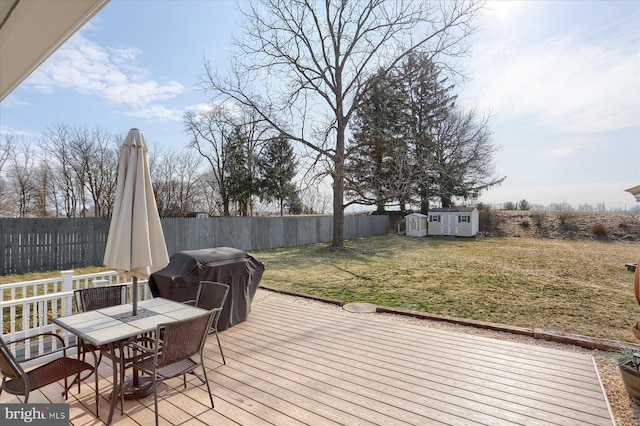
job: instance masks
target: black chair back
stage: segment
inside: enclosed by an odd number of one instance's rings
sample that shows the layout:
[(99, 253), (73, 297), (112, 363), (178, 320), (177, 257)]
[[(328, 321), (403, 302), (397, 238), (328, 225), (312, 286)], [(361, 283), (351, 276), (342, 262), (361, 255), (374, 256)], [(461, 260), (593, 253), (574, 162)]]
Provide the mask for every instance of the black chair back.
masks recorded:
[(230, 286), (222, 283), (210, 281), (201, 281), (197, 292), (195, 305), (200, 308), (209, 310), (218, 308), (222, 309), (224, 305), (229, 292)]
[(157, 336), (162, 336), (162, 344), (157, 346), (156, 369), (181, 361), (189, 359), (202, 352), (214, 315), (214, 311), (200, 316), (175, 322), (159, 325), (157, 329)]
[(127, 285), (109, 285), (111, 286), (97, 287), (75, 290), (74, 293), (77, 308), (79, 312), (85, 312), (126, 303)]

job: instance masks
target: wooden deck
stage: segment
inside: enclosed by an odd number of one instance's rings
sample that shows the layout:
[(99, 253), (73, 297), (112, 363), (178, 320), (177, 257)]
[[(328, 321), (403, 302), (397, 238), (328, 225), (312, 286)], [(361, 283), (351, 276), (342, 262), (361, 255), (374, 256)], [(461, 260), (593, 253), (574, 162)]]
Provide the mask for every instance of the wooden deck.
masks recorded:
[[(375, 314), (361, 315), (275, 298), (254, 302), (249, 320), (220, 334), (228, 365), (222, 365), (215, 337), (208, 338), (209, 376), (214, 394), (215, 410), (210, 409), (205, 387), (193, 376), (184, 391), (180, 378), (162, 385), (160, 406), (161, 424), (182, 425), (260, 425), (264, 424), (287, 425), (309, 424), (394, 425), (609, 425), (614, 423), (592, 358), (585, 355), (402, 323), (376, 319)], [(71, 422), (74, 426), (102, 424), (92, 413), (95, 407), (91, 384), (69, 398)], [(153, 396), (143, 400), (125, 402), (125, 415), (115, 414), (115, 423), (119, 425), (153, 425)], [(31, 397), (31, 402), (62, 402), (59, 385), (52, 385)], [(109, 362), (104, 360), (101, 369), (100, 394), (106, 397), (111, 387)], [(108, 399), (100, 400), (100, 418), (107, 419)], [(16, 398), (3, 393), (0, 402), (17, 402)]]

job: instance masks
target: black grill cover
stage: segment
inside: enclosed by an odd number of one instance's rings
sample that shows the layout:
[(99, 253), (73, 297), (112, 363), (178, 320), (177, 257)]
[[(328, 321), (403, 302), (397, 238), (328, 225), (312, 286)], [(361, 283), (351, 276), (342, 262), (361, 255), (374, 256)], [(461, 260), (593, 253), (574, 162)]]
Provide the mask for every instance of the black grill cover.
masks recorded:
[(218, 330), (223, 330), (246, 320), (251, 309), (251, 303), (259, 284), (264, 271), (264, 265), (243, 251), (228, 247), (212, 248), (177, 252), (171, 256), (169, 264), (164, 268), (152, 274), (149, 280), (149, 287), (154, 297), (162, 297), (180, 302), (195, 300), (198, 286), (200, 281), (215, 281), (227, 284), (230, 288), (225, 304), (218, 322)]

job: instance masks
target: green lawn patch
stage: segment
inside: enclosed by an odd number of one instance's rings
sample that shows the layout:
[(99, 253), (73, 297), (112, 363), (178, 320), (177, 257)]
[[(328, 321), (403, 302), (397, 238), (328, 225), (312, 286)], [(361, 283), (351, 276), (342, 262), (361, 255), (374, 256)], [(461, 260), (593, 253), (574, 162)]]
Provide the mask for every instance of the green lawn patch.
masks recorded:
[(608, 339), (635, 341), (631, 328), (640, 318), (640, 306), (636, 303), (633, 290), (633, 277), (623, 265), (637, 259), (640, 254), (640, 243), (538, 239), (534, 238), (487, 238), (469, 239), (413, 238), (402, 236), (386, 236), (347, 241), (347, 250), (340, 253), (328, 251), (326, 243), (251, 252), (267, 267), (261, 282), (267, 286), (354, 302), (368, 302), (383, 306), (440, 314), (529, 328), (541, 328)]

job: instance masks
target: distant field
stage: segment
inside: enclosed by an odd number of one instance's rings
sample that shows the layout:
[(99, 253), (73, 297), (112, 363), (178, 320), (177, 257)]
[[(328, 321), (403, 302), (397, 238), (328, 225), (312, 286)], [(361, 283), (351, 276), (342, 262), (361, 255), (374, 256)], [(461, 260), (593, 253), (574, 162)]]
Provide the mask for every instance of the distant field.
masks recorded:
[(640, 256), (640, 243), (526, 238), (489, 238), (467, 239), (413, 238), (401, 236), (386, 236), (348, 241), (346, 253), (329, 252), (326, 244), (319, 244), (251, 252), (267, 266), (261, 283), (269, 286), (353, 302), (356, 301), (530, 328), (541, 328), (602, 338), (635, 341), (630, 328), (640, 319), (640, 307), (635, 300), (633, 289), (633, 275), (624, 267), (625, 263), (636, 262)]

